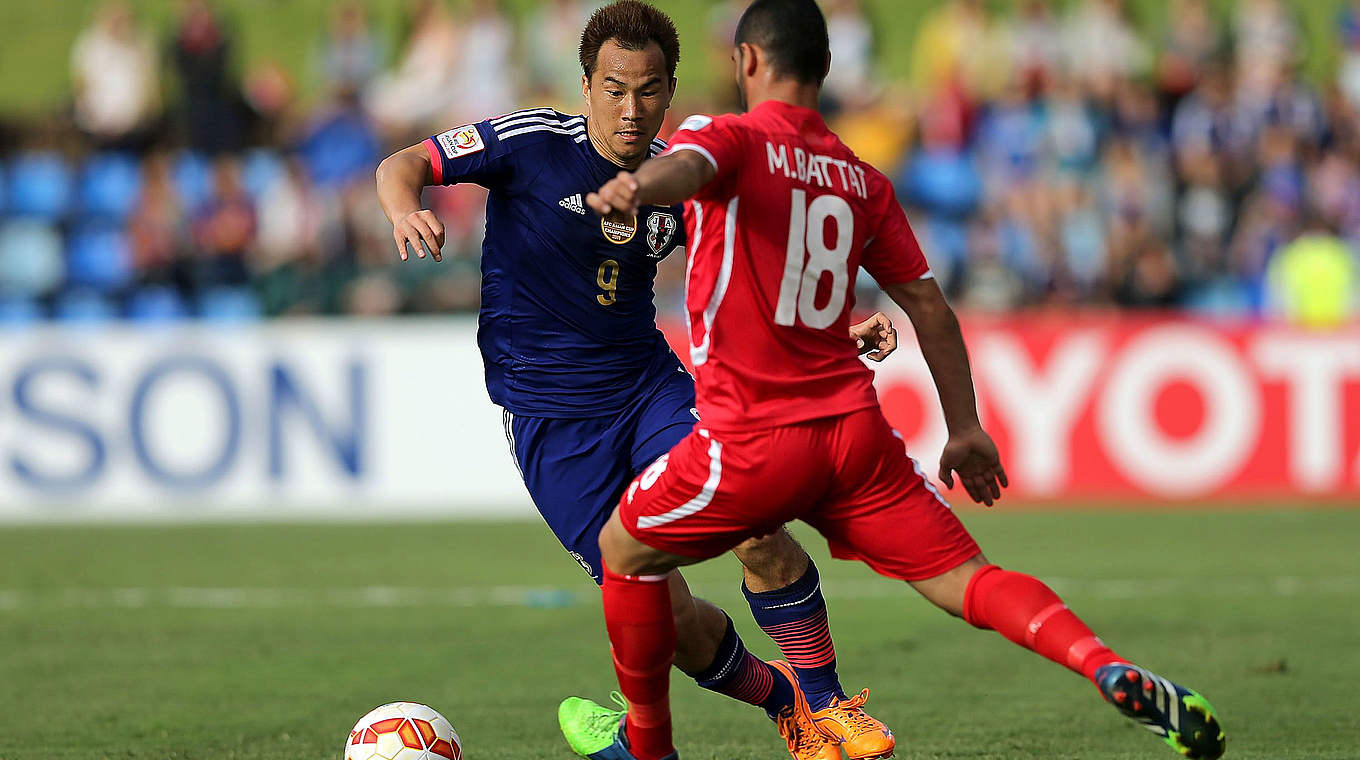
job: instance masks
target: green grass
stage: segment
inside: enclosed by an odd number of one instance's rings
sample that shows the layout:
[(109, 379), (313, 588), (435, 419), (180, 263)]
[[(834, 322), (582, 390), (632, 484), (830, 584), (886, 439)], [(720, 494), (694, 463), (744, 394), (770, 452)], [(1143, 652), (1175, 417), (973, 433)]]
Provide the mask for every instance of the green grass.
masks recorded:
[[(602, 698), (614, 686), (596, 593), (539, 524), (448, 523), (399, 525), (8, 528), (0, 531), (0, 753), (2, 760), (110, 758), (335, 760), (352, 721), (378, 703), (398, 699), (426, 701), (445, 713), (460, 731), (470, 760), (568, 758), (555, 724), (555, 705), (567, 693)], [(1357, 655), (1360, 511), (1019, 513), (967, 512), (964, 518), (994, 561), (1048, 577), (1071, 604), (1118, 650), (1205, 693), (1222, 713), (1230, 738), (1230, 758), (1354, 758), (1360, 755), (1360, 659)], [(1060, 668), (933, 610), (902, 585), (877, 579), (856, 564), (831, 561), (814, 535), (802, 533), (823, 568), (845, 686), (872, 686), (871, 710), (896, 729), (902, 758), (1171, 758), (1176, 756), (1101, 702), (1093, 688)], [(673, 681), (678, 743), (686, 760), (750, 760), (785, 756), (771, 725), (755, 710), (699, 690), (678, 675)], [(741, 608), (736, 566), (728, 557), (688, 571), (695, 590), (729, 608), (754, 652), (774, 657), (774, 650)]]

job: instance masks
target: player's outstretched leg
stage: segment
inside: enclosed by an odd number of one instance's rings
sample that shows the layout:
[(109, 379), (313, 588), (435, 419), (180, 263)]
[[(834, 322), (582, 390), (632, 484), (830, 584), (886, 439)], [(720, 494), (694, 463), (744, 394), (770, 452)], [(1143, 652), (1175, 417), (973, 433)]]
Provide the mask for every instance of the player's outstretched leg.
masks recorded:
[(1105, 698), (1123, 714), (1153, 730), (1179, 752), (1193, 758), (1218, 758), (1224, 752), (1225, 738), (1212, 707), (1203, 697), (1130, 663), (1105, 645), (1046, 584), (1031, 576), (990, 565), (979, 555), (945, 574), (911, 584), (934, 603), (979, 628), (996, 631), (1009, 640), (1083, 675), (1094, 683)]
[(734, 551), (745, 567), (744, 593), (755, 621), (776, 643), (795, 673), (816, 722), (826, 738), (839, 744), (851, 760), (891, 757), (895, 748), (895, 739), (887, 727), (864, 711), (867, 689), (848, 699), (837, 677), (835, 650), (817, 568), (810, 558), (786, 530), (782, 530), (757, 542), (746, 542)]

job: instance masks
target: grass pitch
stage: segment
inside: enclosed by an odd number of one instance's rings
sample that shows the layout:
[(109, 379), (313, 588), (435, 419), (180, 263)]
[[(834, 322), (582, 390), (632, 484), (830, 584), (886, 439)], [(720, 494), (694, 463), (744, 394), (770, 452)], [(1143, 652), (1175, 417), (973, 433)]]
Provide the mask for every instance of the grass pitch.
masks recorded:
[[(601, 700), (614, 685), (596, 591), (540, 524), (447, 523), (390, 525), (73, 528), (7, 528), (0, 537), (0, 760), (98, 758), (336, 760), (352, 722), (378, 703), (399, 699), (429, 702), (460, 731), (469, 760), (571, 758), (554, 722), (557, 701), (572, 692)], [(1360, 758), (1360, 655), (1355, 654), (1360, 618), (1360, 511), (1006, 513), (1000, 509), (963, 515), (993, 561), (1044, 576), (1117, 651), (1204, 692), (1220, 711), (1229, 734), (1229, 758)], [(1104, 705), (1091, 685), (1044, 660), (937, 612), (901, 584), (876, 578), (859, 565), (829, 560), (818, 537), (803, 531), (824, 576), (844, 685), (874, 690), (869, 708), (896, 730), (902, 758), (1172, 758), (1176, 755)], [(679, 747), (685, 760), (773, 760), (787, 756), (772, 727), (756, 710), (697, 689), (677, 673), (673, 689)], [(688, 571), (694, 590), (728, 608), (753, 651), (772, 658), (776, 648), (753, 626), (740, 598), (736, 563), (726, 558)]]

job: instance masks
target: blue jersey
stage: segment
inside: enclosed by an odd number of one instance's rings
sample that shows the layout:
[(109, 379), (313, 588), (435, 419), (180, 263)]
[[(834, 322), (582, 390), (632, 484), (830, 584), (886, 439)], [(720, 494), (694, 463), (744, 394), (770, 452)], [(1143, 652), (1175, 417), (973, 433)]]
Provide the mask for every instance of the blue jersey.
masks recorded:
[[(437, 184), (475, 183), (488, 189), (478, 338), (491, 400), (517, 415), (578, 419), (615, 414), (626, 407), (641, 379), (660, 371), (675, 371), (679, 364), (655, 323), (653, 284), (658, 262), (684, 243), (682, 207), (644, 206), (637, 218), (599, 217), (584, 204), (584, 196), (618, 174), (620, 168), (599, 154), (586, 136), (586, 118), (544, 108), (521, 111), (444, 132), (425, 141)], [(665, 145), (655, 140), (653, 155)]]

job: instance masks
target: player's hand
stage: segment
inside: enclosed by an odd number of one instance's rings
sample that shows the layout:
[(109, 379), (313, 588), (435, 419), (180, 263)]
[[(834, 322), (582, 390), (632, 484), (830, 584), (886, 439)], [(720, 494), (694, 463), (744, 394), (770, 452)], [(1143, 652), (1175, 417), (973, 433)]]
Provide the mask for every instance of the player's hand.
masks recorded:
[(998, 449), (988, 434), (980, 428), (974, 428), (968, 431), (950, 436), (943, 450), (940, 460), (939, 478), (948, 488), (953, 488), (955, 472), (972, 501), (990, 506), (1001, 497), (1001, 488), (1008, 487), (1008, 480), (1000, 460)]
[(441, 250), (445, 240), (445, 228), (432, 211), (423, 209), (408, 214), (395, 224), (393, 235), (401, 260), (406, 262), (409, 258), (407, 244), (418, 258), (424, 258), (427, 250), (436, 262), (442, 260)]
[(898, 342), (897, 332), (889, 319), (881, 311), (865, 321), (850, 327), (850, 337), (856, 340), (860, 355), (876, 362), (881, 362), (896, 350)]
[(585, 201), (597, 214), (604, 216), (614, 212), (635, 216), (639, 210), (637, 199), (638, 183), (632, 172), (622, 171), (598, 190), (587, 195)]

